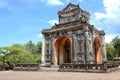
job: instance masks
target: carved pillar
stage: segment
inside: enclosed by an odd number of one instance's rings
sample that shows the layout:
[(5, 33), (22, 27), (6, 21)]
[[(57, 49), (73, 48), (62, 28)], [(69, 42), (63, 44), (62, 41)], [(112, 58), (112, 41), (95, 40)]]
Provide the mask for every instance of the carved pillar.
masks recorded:
[(71, 50), (72, 48), (72, 63), (74, 63), (74, 39), (72, 35), (72, 43), (71, 48), (72, 46)]
[(52, 39), (51, 37), (51, 45), (50, 43), (51, 48), (50, 46), (51, 50), (50, 53), (51, 51), (50, 55), (51, 53), (50, 61), (52, 65), (54, 61), (53, 52), (54, 54), (54, 42), (53, 44), (54, 39), (51, 35)]
[(103, 53), (102, 51), (103, 55), (102, 58), (103, 56), (103, 62), (106, 61), (107, 61), (107, 57), (106, 50), (105, 41), (105, 37), (106, 36), (102, 35), (102, 49)]
[(76, 63), (77, 62), (77, 58), (76, 53), (77, 55), (77, 49), (76, 44), (77, 46), (76, 41), (77, 40), (75, 35), (74, 32), (72, 36), (72, 40), (73, 46), (72, 44), (73, 54), (72, 52), (73, 59), (73, 63)]
[(95, 34), (93, 30), (92, 33), (92, 49), (93, 57), (92, 55), (93, 59), (93, 63), (97, 63), (95, 61), (95, 57), (94, 44), (94, 36)]
[(42, 43), (42, 64), (45, 64), (45, 37), (43, 33), (43, 37), (42, 40), (43, 38)]
[(47, 43), (46, 45), (47, 42), (46, 41), (45, 34), (43, 34), (43, 40), (42, 44), (43, 42), (42, 47), (42, 62), (41, 66), (50, 66), (50, 62), (47, 62), (50, 60), (49, 56), (50, 58), (49, 52), (48, 54), (49, 48), (47, 48)]
[(73, 45), (74, 45), (73, 42), (74, 38), (73, 40), (73, 35), (71, 34), (69, 34), (70, 44), (71, 42), (71, 49), (70, 47), (71, 51), (70, 49), (71, 53), (71, 63), (75, 62), (73, 60), (74, 56), (74, 52), (73, 48), (74, 50)]
[(85, 31), (85, 63), (88, 63), (90, 55), (89, 57), (89, 39), (88, 30), (88, 26), (86, 26)]
[(89, 52), (89, 57), (90, 61), (89, 59), (90, 63), (90, 64), (94, 63), (94, 57), (92, 56), (94, 56), (93, 52), (94, 54), (93, 45), (93, 36), (92, 32), (87, 33), (89, 34), (89, 50), (88, 48)]

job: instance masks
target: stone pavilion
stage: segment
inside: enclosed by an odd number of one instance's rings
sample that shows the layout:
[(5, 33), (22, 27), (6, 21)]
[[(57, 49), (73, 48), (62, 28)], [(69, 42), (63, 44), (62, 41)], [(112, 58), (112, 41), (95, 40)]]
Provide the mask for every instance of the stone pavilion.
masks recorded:
[(43, 37), (42, 54), (42, 65), (57, 65), (55, 66), (65, 63), (71, 63), (88, 64), (101, 64), (107, 61), (106, 51), (105, 44), (105, 33), (103, 30), (99, 30), (95, 28), (95, 26), (90, 24), (90, 14), (89, 12), (82, 9), (81, 9), (79, 5), (77, 5), (69, 3), (63, 10), (58, 11), (59, 22), (58, 24), (54, 23), (56, 24), (49, 29), (46, 29), (42, 31)]

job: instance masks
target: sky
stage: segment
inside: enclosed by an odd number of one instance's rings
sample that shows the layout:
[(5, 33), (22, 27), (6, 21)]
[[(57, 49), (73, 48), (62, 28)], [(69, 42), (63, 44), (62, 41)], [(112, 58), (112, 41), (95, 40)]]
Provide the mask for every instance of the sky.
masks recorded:
[(58, 16), (57, 14), (59, 10), (61, 10), (66, 7), (69, 3), (78, 4), (81, 8), (86, 10), (90, 12), (91, 16), (90, 20), (90, 24), (94, 25), (97, 29), (104, 30), (106, 33), (105, 40), (108, 44), (115, 36), (120, 36), (120, 14), (120, 0), (0, 0), (0, 47), (3, 46), (9, 46), (13, 44), (24, 44), (30, 40), (31, 40), (35, 43), (42, 41), (42, 35), (41, 31), (44, 29), (52, 28), (50, 27), (53, 25), (55, 24), (53, 23), (58, 23)]

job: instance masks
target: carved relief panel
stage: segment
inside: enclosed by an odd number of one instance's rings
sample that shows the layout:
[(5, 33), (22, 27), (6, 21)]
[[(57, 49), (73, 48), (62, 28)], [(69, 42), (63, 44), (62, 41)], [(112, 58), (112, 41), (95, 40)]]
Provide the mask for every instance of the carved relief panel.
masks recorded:
[(76, 45), (75, 43), (76, 47), (75, 45), (76, 50), (76, 54), (77, 58), (76, 56), (77, 62), (78, 63), (84, 63), (84, 34), (82, 30), (77, 30), (79, 31), (75, 31), (75, 37), (76, 37), (75, 41)]
[(50, 49), (51, 43), (51, 37), (50, 39), (51, 35), (47, 35), (45, 36), (46, 42), (46, 47), (45, 48), (46, 52), (45, 57), (46, 55), (46, 62), (50, 62), (50, 55), (51, 47)]

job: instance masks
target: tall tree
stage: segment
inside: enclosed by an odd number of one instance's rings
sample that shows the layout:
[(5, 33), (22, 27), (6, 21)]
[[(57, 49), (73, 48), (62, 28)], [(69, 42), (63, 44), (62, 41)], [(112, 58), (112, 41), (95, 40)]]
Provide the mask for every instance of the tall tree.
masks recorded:
[(10, 54), (9, 49), (8, 47), (3, 47), (5, 48), (0, 48), (0, 59), (2, 59), (2, 64), (3, 62), (2, 66), (4, 70), (5, 67), (5, 60), (6, 56)]
[(114, 38), (111, 43), (114, 47), (116, 50), (116, 56), (120, 56), (120, 37), (118, 36)]
[(9, 47), (10, 49), (11, 54), (12, 53), (16, 53), (19, 54), (25, 52), (27, 52), (27, 50), (25, 50), (23, 45), (19, 44), (13, 44), (13, 45)]
[(112, 61), (116, 54), (115, 55), (115, 50), (114, 46), (108, 43), (106, 43), (106, 48), (108, 61)]
[(37, 50), (37, 54), (41, 54), (42, 52), (42, 42), (38, 42), (36, 46)]
[[(33, 50), (32, 50), (31, 49), (35, 48), (33, 47), (34, 45), (36, 47), (34, 43), (30, 42), (30, 44), (34, 44), (33, 45), (31, 48), (31, 45), (29, 49), (29, 45), (28, 47), (29, 43), (27, 46), (28, 50), (22, 45), (20, 44), (13, 44), (13, 45), (8, 47), (4, 47), (0, 48), (0, 67), (8, 67), (9, 66), (10, 68), (10, 63), (12, 65), (16, 63), (37, 63), (41, 61), (41, 55), (35, 54), (33, 54)], [(30, 52), (30, 49), (32, 51)]]
[[(22, 52), (22, 50), (16, 47), (12, 47), (14, 46), (10, 47), (2, 47), (0, 50), (1, 56), (0, 57), (2, 60), (3, 66), (3, 70), (5, 67), (5, 63), (8, 62), (9, 63), (9, 61), (7, 61), (8, 57), (8, 56), (16, 54)], [(10, 63), (9, 65), (8, 63), (9, 67), (10, 67)]]
[(31, 40), (25, 44), (25, 49), (29, 51), (31, 53), (36, 54), (36, 46)]

